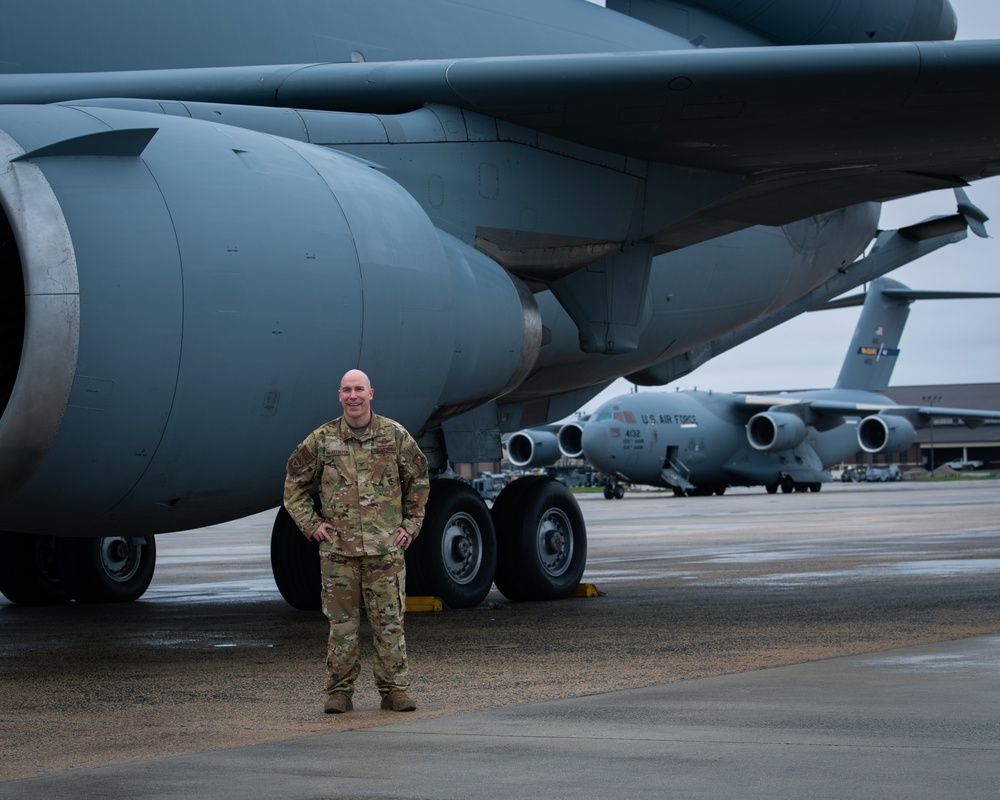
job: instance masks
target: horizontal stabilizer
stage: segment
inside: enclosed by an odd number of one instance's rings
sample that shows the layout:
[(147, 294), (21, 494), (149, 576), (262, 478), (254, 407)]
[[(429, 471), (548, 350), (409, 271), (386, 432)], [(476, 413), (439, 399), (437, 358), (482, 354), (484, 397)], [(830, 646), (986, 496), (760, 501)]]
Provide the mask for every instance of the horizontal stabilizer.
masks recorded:
[[(982, 292), (935, 290), (914, 290), (906, 288), (902, 289), (882, 289), (882, 295), (890, 299), (905, 301), (944, 299), (984, 299), (1000, 297), (1000, 293)], [(833, 300), (813, 310), (824, 310), (862, 306), (867, 294), (858, 294)]]
[(967, 226), (966, 218), (960, 213), (949, 216), (936, 217), (904, 228), (899, 229), (899, 234), (904, 237), (913, 241), (922, 241), (939, 236), (966, 230)]
[(946, 217), (937, 217), (899, 230), (900, 235), (913, 241), (923, 241), (937, 236), (946, 235), (970, 229), (980, 238), (989, 238), (985, 225), (989, 218), (984, 212), (972, 203), (964, 189), (954, 188), (954, 192), (957, 204), (957, 214)]

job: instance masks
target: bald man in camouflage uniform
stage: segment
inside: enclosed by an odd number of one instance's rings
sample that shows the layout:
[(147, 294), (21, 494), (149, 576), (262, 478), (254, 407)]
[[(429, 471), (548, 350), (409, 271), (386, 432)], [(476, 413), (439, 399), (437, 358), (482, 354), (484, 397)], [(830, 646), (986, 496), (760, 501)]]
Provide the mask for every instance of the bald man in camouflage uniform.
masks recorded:
[[(326, 714), (352, 711), (354, 683), (360, 671), (358, 635), (362, 594), (374, 641), (373, 675), (385, 710), (412, 711), (416, 706), (408, 696), (407, 663), (403, 623), (405, 603), (405, 551), (419, 532), (429, 491), (426, 459), (409, 433), (397, 422), (375, 415), (369, 406), (374, 393), (367, 376), (357, 369), (344, 374), (339, 394), (344, 415), (318, 428), (301, 443), (288, 462), (283, 504), (305, 535), (319, 543), (322, 578), (322, 607), (330, 623)], [(318, 513), (309, 493), (317, 479), (320, 487), (320, 509)]]

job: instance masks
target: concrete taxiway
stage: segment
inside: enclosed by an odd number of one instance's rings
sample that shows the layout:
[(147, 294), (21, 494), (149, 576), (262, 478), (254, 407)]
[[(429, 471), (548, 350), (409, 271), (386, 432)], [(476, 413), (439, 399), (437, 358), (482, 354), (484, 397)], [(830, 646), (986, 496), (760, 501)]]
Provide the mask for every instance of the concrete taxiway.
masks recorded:
[(349, 797), (409, 798), (686, 797), (995, 797), (1000, 770), (1000, 591), (1000, 484), (991, 480), (977, 485), (827, 487), (818, 495), (771, 496), (749, 492), (710, 498), (629, 495), (622, 502), (582, 497), (590, 544), (587, 577), (603, 590), (599, 599), (511, 605), (495, 594), (477, 610), (407, 616), (417, 711), (411, 715), (380, 712), (372, 686), (359, 686), (355, 713), (339, 716), (319, 714), (325, 634), (322, 617), (288, 610), (267, 580), (267, 520), (254, 518), (207, 531), (161, 537), (158, 573), (146, 598), (132, 605), (24, 609), (0, 604), (0, 798)]
[(217, 800), (265, 798), (471, 798), (511, 800), (565, 797), (600, 800), (611, 798), (854, 798), (877, 797), (993, 799), (1000, 784), (1000, 635), (651, 687), (520, 706), (132, 764), (77, 771), (0, 785), (0, 797), (24, 800), (211, 797)]

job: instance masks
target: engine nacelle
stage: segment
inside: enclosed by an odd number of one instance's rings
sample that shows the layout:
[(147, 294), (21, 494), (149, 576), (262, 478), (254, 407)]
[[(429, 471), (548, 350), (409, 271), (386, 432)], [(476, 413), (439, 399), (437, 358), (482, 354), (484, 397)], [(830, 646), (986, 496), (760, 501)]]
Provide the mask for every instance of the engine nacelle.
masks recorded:
[(905, 418), (900, 416), (876, 414), (866, 417), (860, 421), (857, 427), (857, 434), (859, 445), (867, 453), (893, 453), (900, 452), (908, 448), (916, 438), (916, 432), (912, 424)]
[[(840, 3), (826, 4), (804, 3), (799, 0), (746, 0), (736, 3), (725, 0), (689, 0), (691, 24), (705, 12), (712, 14), (710, 25), (720, 25), (720, 17), (738, 25), (744, 34), (726, 32), (738, 42), (760, 45), (760, 40), (752, 37), (762, 35), (777, 43), (818, 45), (835, 43), (940, 40), (955, 38), (957, 27), (955, 12), (948, 3), (937, 0), (908, 0), (905, 12), (901, 12), (900, 0), (868, 0), (860, 5)], [(618, 11), (631, 14), (654, 25), (659, 24), (657, 4), (631, 4), (613, 0), (606, 4)]]
[(528, 429), (511, 434), (506, 443), (506, 447), (509, 461), (515, 466), (522, 468), (534, 468), (552, 465), (561, 458), (557, 437), (554, 433), (543, 431), (537, 431)]
[(803, 419), (796, 415), (784, 412), (767, 411), (754, 415), (747, 424), (747, 436), (749, 444), (757, 450), (766, 452), (793, 449), (805, 440), (807, 433), (807, 427)]
[(561, 427), (557, 435), (558, 444), (562, 455), (568, 458), (584, 458), (583, 441), (583, 425), (576, 422), (571, 422)]
[(0, 530), (44, 533), (136, 535), (197, 527), (269, 508), (280, 502), (284, 463), (309, 430), (341, 413), (337, 392), (341, 375), (354, 366), (370, 372), (377, 410), (416, 431), (433, 415), (445, 416), (498, 396), (523, 379), (537, 357), (541, 328), (532, 295), (493, 261), (437, 229), (410, 194), (366, 162), (319, 146), (184, 117), (92, 107), (6, 106), (0, 110), (0, 298), (5, 324), (0, 343)]

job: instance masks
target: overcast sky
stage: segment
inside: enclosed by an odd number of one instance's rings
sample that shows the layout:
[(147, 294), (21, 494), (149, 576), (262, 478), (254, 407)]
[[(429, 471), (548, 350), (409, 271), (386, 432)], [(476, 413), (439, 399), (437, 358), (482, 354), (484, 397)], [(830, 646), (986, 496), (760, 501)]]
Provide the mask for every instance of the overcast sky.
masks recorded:
[[(727, 352), (666, 387), (657, 387), (651, 391), (698, 388), (725, 391), (775, 389), (826, 388), (834, 384), (861, 311), (857, 308), (805, 314)], [(900, 346), (900, 354), (890, 385), (1000, 382), (1000, 298), (968, 300), (938, 300), (913, 303)], [(992, 218), (986, 225), (991, 238), (983, 240), (970, 233), (966, 240), (946, 247), (888, 274), (913, 289), (943, 289), (1000, 292), (1000, 177), (974, 183), (966, 190), (972, 202)], [(955, 213), (954, 194), (949, 189), (883, 205), (880, 227), (887, 229), (901, 227), (933, 216)], [(1000, 4), (995, 0), (951, 0), (959, 21), (958, 39), (1000, 39)], [(633, 385), (621, 379), (583, 408), (588, 412), (610, 397), (632, 391)]]

